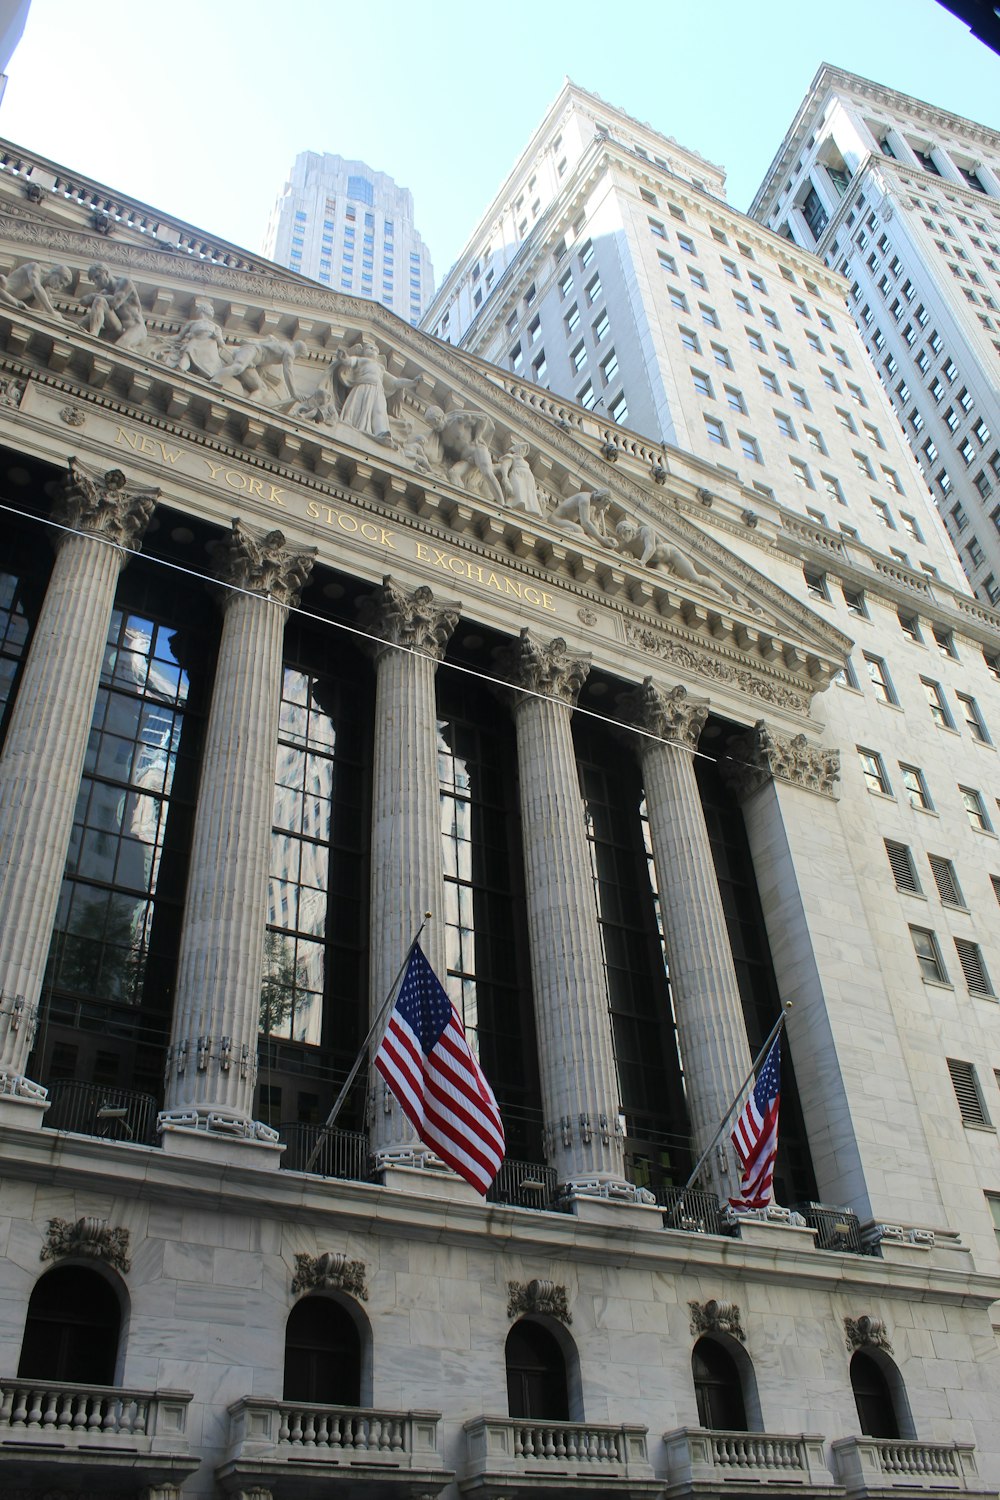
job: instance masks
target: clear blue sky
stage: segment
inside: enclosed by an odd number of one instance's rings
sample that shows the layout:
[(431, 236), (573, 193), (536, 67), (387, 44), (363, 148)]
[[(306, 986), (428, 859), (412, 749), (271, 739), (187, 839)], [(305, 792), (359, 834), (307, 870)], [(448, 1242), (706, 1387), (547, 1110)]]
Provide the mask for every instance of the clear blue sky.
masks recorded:
[(413, 190), (418, 227), (429, 245), (440, 280), (560, 87), (565, 75), (728, 169), (730, 202), (745, 210), (819, 64), (825, 60), (1000, 129), (1000, 61), (933, 0), (755, 0), (629, 0), (507, 0), (501, 5), (442, 0), (165, 0), (34, 0), (0, 111), (0, 134), (222, 237), (259, 250), (271, 206), (297, 151), (312, 149), (360, 157)]

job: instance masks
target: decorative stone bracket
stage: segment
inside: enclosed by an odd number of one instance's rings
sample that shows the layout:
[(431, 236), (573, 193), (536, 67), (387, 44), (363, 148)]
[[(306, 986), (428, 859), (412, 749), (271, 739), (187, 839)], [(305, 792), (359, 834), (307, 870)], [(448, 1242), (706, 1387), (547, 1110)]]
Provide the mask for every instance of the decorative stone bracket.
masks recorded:
[(690, 1300), (688, 1304), (691, 1315), (690, 1330), (692, 1334), (701, 1334), (719, 1332), (728, 1334), (742, 1343), (746, 1343), (746, 1336), (741, 1323), (741, 1313), (739, 1304), (712, 1299), (703, 1304)]
[(535, 1279), (528, 1283), (512, 1281), (508, 1283), (509, 1296), (507, 1314), (510, 1319), (523, 1314), (537, 1313), (550, 1315), (568, 1325), (572, 1322), (566, 1287), (545, 1279)]
[(94, 1217), (82, 1217), (74, 1224), (56, 1217), (48, 1221), (46, 1241), (40, 1252), (40, 1260), (45, 1261), (73, 1255), (102, 1259), (124, 1275), (130, 1270), (129, 1248), (130, 1232), (128, 1228), (109, 1225), (107, 1220)]
[(315, 1289), (326, 1290), (337, 1289), (363, 1300), (367, 1300), (366, 1264), (359, 1260), (349, 1260), (343, 1252), (326, 1252), (314, 1257), (304, 1253), (297, 1253), (295, 1257), (297, 1269), (291, 1286), (293, 1294)]
[(890, 1354), (893, 1352), (885, 1322), (881, 1319), (868, 1315), (863, 1315), (857, 1318), (843, 1317), (847, 1350), (854, 1351), (868, 1347), (877, 1347)]

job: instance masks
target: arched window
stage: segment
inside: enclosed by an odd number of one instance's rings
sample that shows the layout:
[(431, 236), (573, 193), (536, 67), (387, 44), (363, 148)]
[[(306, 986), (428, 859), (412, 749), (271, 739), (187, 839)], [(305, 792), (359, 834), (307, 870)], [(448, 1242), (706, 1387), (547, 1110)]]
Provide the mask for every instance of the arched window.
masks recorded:
[(121, 1305), (113, 1287), (97, 1272), (78, 1266), (65, 1266), (51, 1270), (37, 1282), (30, 1297), (18, 1371), (19, 1377), (67, 1382), (72, 1384), (114, 1386), (121, 1322)]
[(851, 1360), (850, 1376), (862, 1433), (869, 1437), (891, 1439), (899, 1438), (901, 1434), (892, 1392), (885, 1373), (874, 1358), (862, 1351), (856, 1351)]
[(286, 1330), (283, 1398), (289, 1400), (329, 1405), (361, 1406), (362, 1344), (359, 1328), (347, 1310), (332, 1298), (311, 1295), (298, 1302), (289, 1315)]
[(735, 1359), (721, 1343), (711, 1338), (701, 1338), (692, 1351), (692, 1365), (699, 1421), (702, 1428), (729, 1431), (749, 1431), (741, 1377)]
[(556, 1337), (544, 1326), (531, 1320), (521, 1320), (514, 1325), (507, 1338), (505, 1350), (509, 1413), (512, 1418), (558, 1421), (569, 1420), (569, 1398), (566, 1360)]

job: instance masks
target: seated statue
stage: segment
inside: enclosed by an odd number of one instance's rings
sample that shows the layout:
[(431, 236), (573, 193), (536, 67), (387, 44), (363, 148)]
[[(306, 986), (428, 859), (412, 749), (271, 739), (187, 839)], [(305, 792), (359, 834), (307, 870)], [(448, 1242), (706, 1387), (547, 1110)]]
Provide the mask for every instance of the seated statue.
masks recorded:
[(618, 539), (607, 532), (607, 513), (611, 503), (611, 493), (603, 488), (591, 491), (578, 491), (559, 502), (548, 518), (551, 524), (561, 529), (580, 531), (605, 548), (614, 549), (618, 547)]
[(688, 559), (662, 535), (658, 533), (648, 524), (626, 517), (617, 524), (616, 533), (623, 549), (636, 559), (641, 566), (663, 566), (669, 569), (678, 577), (720, 597), (728, 596), (733, 602), (742, 603), (742, 597), (736, 589), (716, 577), (696, 559)]
[(63, 315), (53, 305), (49, 293), (67, 292), (73, 281), (73, 272), (65, 265), (56, 265), (47, 270), (37, 262), (29, 261), (16, 268), (6, 276), (0, 276), (0, 303), (24, 310), (32, 301), (51, 317), (62, 319)]

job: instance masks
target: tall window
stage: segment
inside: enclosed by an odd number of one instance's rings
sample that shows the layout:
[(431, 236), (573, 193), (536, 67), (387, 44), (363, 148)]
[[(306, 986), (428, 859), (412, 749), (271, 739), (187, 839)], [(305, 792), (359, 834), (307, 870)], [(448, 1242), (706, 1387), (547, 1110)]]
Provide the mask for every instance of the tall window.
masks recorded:
[(716, 1340), (707, 1337), (699, 1340), (692, 1351), (692, 1371), (696, 1395), (699, 1423), (702, 1428), (726, 1431), (748, 1431), (748, 1424), (740, 1374), (733, 1356)]
[(317, 1295), (305, 1297), (293, 1307), (286, 1323), (283, 1400), (335, 1405), (361, 1406), (361, 1337), (356, 1323), (347, 1310), (331, 1298)]
[(501, 1106), (510, 1157), (541, 1162), (541, 1108), (522, 889), (522, 862), (515, 783), (516, 745), (512, 721), (481, 684), (463, 674), (441, 670), (438, 675), (438, 757), (442, 841), (445, 876), (445, 914), (449, 992), (462, 1014), (467, 1033)]
[(509, 1414), (512, 1418), (551, 1421), (565, 1421), (569, 1419), (569, 1398), (566, 1360), (555, 1335), (539, 1323), (524, 1318), (513, 1325), (507, 1338), (505, 1350)]
[(34, 1286), (29, 1303), (18, 1371), (18, 1377), (87, 1385), (114, 1386), (121, 1324), (121, 1308), (114, 1288), (98, 1273), (88, 1268), (69, 1265), (49, 1270)]
[(851, 1382), (862, 1432), (866, 1436), (885, 1439), (896, 1439), (901, 1436), (891, 1391), (883, 1371), (871, 1356), (859, 1350), (852, 1356), (850, 1368)]

